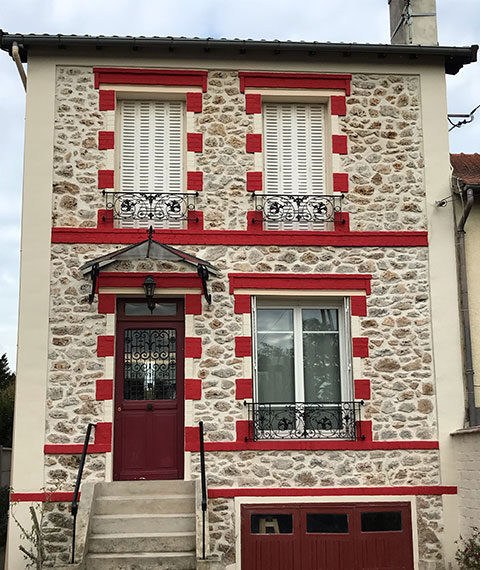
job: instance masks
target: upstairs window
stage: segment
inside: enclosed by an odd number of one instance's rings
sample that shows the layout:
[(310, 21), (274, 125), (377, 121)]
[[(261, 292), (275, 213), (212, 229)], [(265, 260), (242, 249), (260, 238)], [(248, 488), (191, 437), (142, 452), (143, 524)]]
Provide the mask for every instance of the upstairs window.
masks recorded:
[(183, 103), (179, 101), (171, 101), (123, 100), (120, 105), (121, 123), (120, 191), (125, 192), (183, 192)]
[[(277, 202), (279, 206), (288, 217), (289, 208), (293, 219), (284, 219), (280, 222), (267, 221), (266, 228), (273, 230), (278, 229), (289, 230), (325, 229), (325, 223), (312, 225), (311, 220), (316, 218), (305, 216), (309, 209), (319, 208), (319, 201), (305, 199), (301, 196), (321, 196), (325, 194), (325, 146), (324, 142), (325, 106), (320, 104), (269, 103), (264, 105), (264, 152), (265, 194), (287, 196)], [(270, 201), (274, 208), (277, 203), (275, 198)], [(293, 195), (298, 199), (288, 198)]]

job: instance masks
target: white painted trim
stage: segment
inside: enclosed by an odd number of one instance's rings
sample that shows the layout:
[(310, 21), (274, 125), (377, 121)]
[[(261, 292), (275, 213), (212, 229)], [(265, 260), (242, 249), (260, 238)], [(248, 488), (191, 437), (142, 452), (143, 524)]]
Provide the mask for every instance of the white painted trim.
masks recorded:
[[(141, 297), (144, 297), (144, 292), (143, 287), (99, 287), (99, 293), (117, 294), (122, 296), (133, 295)], [(159, 298), (170, 296), (200, 293), (203, 293), (200, 287), (196, 288), (192, 287), (193, 288), (166, 288), (156, 289), (154, 297)]]
[[(341, 297), (362, 296), (366, 295), (365, 290), (328, 290), (314, 289), (310, 290), (294, 289), (243, 289), (237, 288), (234, 292), (235, 295), (252, 295), (261, 299), (273, 296), (290, 297), (306, 297), (306, 296), (321, 299), (325, 297)], [(292, 274), (293, 278), (296, 274)]]

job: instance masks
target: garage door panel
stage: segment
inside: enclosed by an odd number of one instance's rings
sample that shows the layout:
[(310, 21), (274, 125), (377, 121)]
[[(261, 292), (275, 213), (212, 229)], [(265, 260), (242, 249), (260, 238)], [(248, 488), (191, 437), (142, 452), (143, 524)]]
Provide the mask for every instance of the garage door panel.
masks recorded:
[(409, 503), (364, 503), (347, 504), (307, 504), (248, 506), (242, 507), (242, 570), (413, 570), (413, 551), (410, 507)]

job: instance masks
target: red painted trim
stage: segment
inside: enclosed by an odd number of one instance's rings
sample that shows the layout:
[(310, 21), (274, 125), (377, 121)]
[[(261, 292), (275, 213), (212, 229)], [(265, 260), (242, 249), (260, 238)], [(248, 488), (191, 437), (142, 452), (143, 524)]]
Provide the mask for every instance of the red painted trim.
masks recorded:
[(363, 441), (363, 443), (373, 442), (373, 437), (372, 420), (363, 420), (358, 422), (357, 423), (357, 433), (359, 440)]
[(195, 427), (185, 426), (185, 450), (188, 451), (194, 448), (199, 450), (200, 446), (200, 432), (199, 427)]
[(102, 111), (115, 110), (116, 99), (116, 95), (115, 91), (111, 90), (99, 90), (99, 110)]
[(201, 358), (202, 354), (202, 339), (197, 337), (185, 337), (185, 358)]
[(96, 382), (96, 400), (100, 401), (107, 400), (113, 400), (113, 379), (97, 379)]
[[(15, 502), (71, 502), (73, 499), (74, 492), (54, 492), (50, 493), (46, 492), (26, 492), (24, 493), (10, 493), (10, 502), (14, 503)], [(81, 493), (79, 493), (80, 498)]]
[[(168, 288), (193, 288), (197, 289), (201, 288), (201, 281), (196, 273), (188, 273), (174, 272), (168, 273), (152, 272), (150, 273), (157, 283), (157, 289)], [(111, 272), (100, 272), (97, 282), (99, 288), (106, 287), (135, 287), (142, 288), (147, 273)]]
[(350, 300), (351, 302), (351, 312), (352, 316), (367, 316), (367, 301), (365, 296), (351, 296)]
[(97, 422), (95, 429), (95, 444), (111, 444), (112, 438), (112, 422)]
[(114, 345), (115, 337), (112, 335), (101, 335), (97, 337), (97, 356), (102, 357), (114, 356)]
[(262, 111), (262, 99), (260, 94), (245, 94), (245, 108), (246, 114), (260, 114)]
[[(348, 450), (353, 451), (378, 450), (398, 450), (402, 449), (417, 450), (435, 450), (439, 449), (439, 445), (438, 441), (365, 441), (320, 440), (291, 440), (289, 441), (283, 440), (267, 441), (239, 441), (205, 442), (205, 450), (210, 452), (239, 451), (249, 450), (254, 451), (280, 450), (305, 451), (335, 450), (340, 451)], [(191, 447), (185, 451), (199, 451), (199, 447)]]
[(272, 289), (297, 289), (301, 290), (305, 289), (330, 290), (364, 290), (369, 295), (371, 291), (370, 282), (373, 276), (369, 274), (300, 274), (264, 273), (229, 273), (230, 293), (233, 294), (236, 289), (261, 289), (265, 290)]
[[(48, 444), (44, 446), (44, 454), (81, 454), (83, 450), (83, 444)], [(87, 453), (91, 454), (94, 453), (102, 453), (111, 452), (111, 444), (90, 444), (87, 449)]]
[(115, 143), (115, 137), (113, 131), (99, 131), (98, 136), (98, 150), (114, 149)]
[(263, 172), (247, 172), (246, 177), (246, 187), (247, 191), (263, 191)]
[(95, 80), (95, 88), (99, 88), (100, 84), (117, 84), (160, 85), (195, 86), (201, 86), (205, 93), (207, 89), (207, 78), (208, 72), (199, 70), (149, 69), (139, 68), (132, 69), (126, 68), (94, 68)]
[(185, 379), (185, 399), (190, 400), (200, 400), (202, 393), (202, 381), (199, 379)]
[(187, 216), (187, 232), (203, 232), (204, 228), (203, 219), (204, 221), (204, 215), (202, 211), (189, 210)]
[(352, 340), (352, 353), (353, 357), (357, 357), (364, 358), (369, 356), (368, 337), (353, 337)]
[(187, 171), (187, 190), (198, 191), (203, 191), (203, 172), (199, 171)]
[(203, 153), (203, 133), (187, 133), (187, 151), (192, 152), (199, 153)]
[[(155, 240), (173, 245), (277, 245), (300, 246), (369, 247), (428, 247), (428, 233), (424, 231), (400, 232), (327, 232), (287, 231), (283, 232), (269, 231), (262, 231), (258, 226), (252, 231), (218, 230), (210, 230), (193, 232), (189, 230), (155, 230)], [(133, 244), (145, 238), (145, 229), (113, 229), (109, 230), (102, 228), (65, 228), (59, 227), (52, 229), (52, 243), (60, 243)]]
[(333, 191), (337, 192), (341, 192), (345, 193), (349, 191), (349, 177), (347, 173), (333, 173)]
[(114, 225), (113, 212), (112, 210), (99, 209), (97, 212), (97, 228), (101, 230), (108, 230), (108, 231), (112, 230)]
[(190, 92), (186, 94), (186, 112), (202, 113), (203, 98), (203, 94), (198, 92)]
[(346, 115), (346, 96), (330, 96), (331, 104), (331, 115), (338, 115), (342, 116)]
[(332, 135), (332, 152), (336, 154), (346, 154), (348, 153), (347, 144), (347, 139), (346, 135)]
[(252, 233), (258, 233), (259, 231), (263, 231), (263, 215), (261, 211), (254, 210), (256, 211), (247, 211), (247, 232)]
[(109, 294), (101, 293), (98, 297), (98, 313), (103, 314), (111, 314), (115, 313), (116, 307), (116, 294)]
[(362, 400), (369, 400), (371, 397), (371, 384), (369, 379), (354, 379), (354, 389), (355, 399)]
[(249, 379), (241, 378), (236, 380), (236, 394), (235, 396), (237, 400), (250, 399), (253, 397), (253, 382), (251, 378)]
[(334, 212), (334, 228), (335, 232), (341, 233), (345, 233), (350, 232), (350, 217), (349, 219), (350, 214), (346, 212)]
[(234, 310), (235, 314), (240, 314), (251, 313), (251, 295), (235, 295), (234, 300)]
[(242, 93), (247, 88), (290, 88), (313, 89), (341, 89), (345, 90), (346, 95), (350, 95), (350, 89), (351, 75), (331, 74), (299, 73), (281, 73), (259, 72), (239, 72), (240, 84), (240, 89)]
[(246, 152), (251, 153), (262, 152), (262, 134), (256, 134), (248, 133), (246, 136)]
[(114, 170), (98, 170), (98, 188), (101, 189), (114, 188)]
[(201, 294), (185, 294), (185, 314), (196, 315), (202, 315), (202, 298)]
[(245, 336), (236, 336), (235, 339), (235, 353), (236, 357), (247, 357), (251, 356), (251, 337)]
[(228, 498), (244, 496), (261, 497), (276, 497), (299, 496), (303, 497), (314, 496), (353, 496), (398, 495), (453, 495), (458, 493), (456, 486), (444, 486), (437, 485), (433, 486), (413, 486), (369, 487), (341, 487), (289, 488), (284, 487), (278, 488), (255, 488), (251, 487), (241, 488), (209, 488), (208, 493), (209, 498)]

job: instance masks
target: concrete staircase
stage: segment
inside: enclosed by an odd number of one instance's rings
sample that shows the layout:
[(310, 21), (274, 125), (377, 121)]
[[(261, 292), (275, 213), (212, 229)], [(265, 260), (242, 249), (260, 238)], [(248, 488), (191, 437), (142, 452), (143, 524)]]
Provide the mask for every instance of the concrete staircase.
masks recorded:
[(195, 496), (194, 481), (134, 481), (128, 482), (97, 483), (96, 493), (92, 515), (86, 562), (86, 570), (192, 570), (196, 569)]

